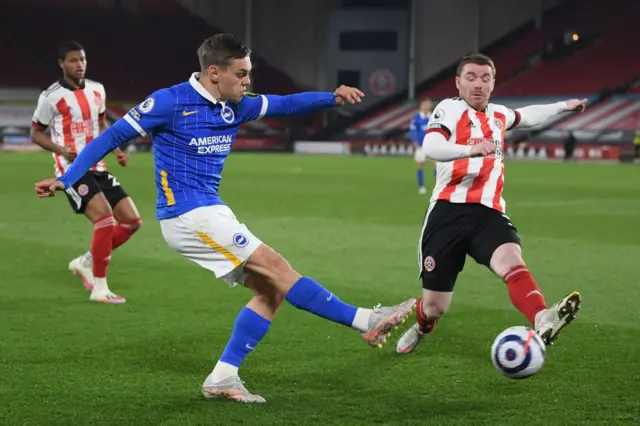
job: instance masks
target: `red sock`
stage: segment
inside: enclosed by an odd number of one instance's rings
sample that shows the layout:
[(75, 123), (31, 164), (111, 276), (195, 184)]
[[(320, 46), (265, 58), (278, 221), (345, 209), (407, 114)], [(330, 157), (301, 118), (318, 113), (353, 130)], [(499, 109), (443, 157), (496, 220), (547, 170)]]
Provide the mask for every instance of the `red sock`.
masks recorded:
[(126, 242), (140, 227), (142, 222), (141, 218), (135, 218), (135, 219), (124, 221), (119, 222), (115, 227), (113, 234), (112, 241), (112, 250), (114, 250)]
[(427, 319), (426, 315), (424, 314), (422, 306), (423, 302), (423, 298), (421, 297), (417, 300), (416, 307), (416, 319), (420, 330), (423, 334), (427, 334), (432, 333), (438, 321), (436, 320), (431, 320)]
[(533, 277), (525, 265), (520, 265), (511, 269), (503, 278), (507, 285), (510, 297), (513, 304), (517, 309), (525, 315), (532, 325), (534, 324), (535, 316), (539, 311), (548, 308), (542, 294)]
[(116, 224), (113, 215), (109, 214), (97, 219), (94, 223), (94, 233), (91, 248), (91, 252), (93, 260), (93, 275), (97, 278), (106, 278), (106, 272), (112, 250), (112, 241), (114, 230)]

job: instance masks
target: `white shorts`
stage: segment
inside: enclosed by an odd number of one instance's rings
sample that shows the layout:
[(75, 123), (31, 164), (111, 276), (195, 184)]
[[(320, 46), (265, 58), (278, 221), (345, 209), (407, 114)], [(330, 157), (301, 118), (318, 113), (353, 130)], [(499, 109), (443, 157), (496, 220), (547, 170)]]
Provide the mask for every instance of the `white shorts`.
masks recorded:
[(166, 242), (175, 250), (188, 259), (213, 272), (217, 278), (221, 278), (230, 285), (244, 284), (246, 277), (243, 266), (248, 259), (262, 243), (262, 242), (251, 233), (246, 226), (238, 221), (230, 208), (224, 205), (209, 206), (199, 207), (180, 216), (160, 221), (161, 229)]
[(414, 145), (414, 160), (419, 163), (421, 163), (425, 162), (427, 158), (423, 151), (421, 147), (417, 146)]

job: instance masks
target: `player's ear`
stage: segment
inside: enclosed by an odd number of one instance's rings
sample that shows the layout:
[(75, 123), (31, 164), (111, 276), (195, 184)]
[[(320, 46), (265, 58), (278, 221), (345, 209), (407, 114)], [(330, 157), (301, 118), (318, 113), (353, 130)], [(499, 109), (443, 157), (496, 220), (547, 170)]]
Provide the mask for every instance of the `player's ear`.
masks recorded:
[(220, 71), (219, 67), (215, 65), (211, 65), (208, 69), (208, 75), (210, 79), (214, 82), (218, 82), (219, 81)]
[(64, 61), (60, 59), (58, 59), (58, 64), (61, 69), (64, 70)]
[(460, 89), (460, 77), (456, 76), (455, 79), (456, 87), (459, 91)]

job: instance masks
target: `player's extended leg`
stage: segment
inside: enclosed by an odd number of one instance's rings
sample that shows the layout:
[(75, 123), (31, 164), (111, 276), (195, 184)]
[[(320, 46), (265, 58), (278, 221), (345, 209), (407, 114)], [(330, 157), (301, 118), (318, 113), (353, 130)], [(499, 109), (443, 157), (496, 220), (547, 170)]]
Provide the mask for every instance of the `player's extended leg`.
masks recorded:
[(431, 205), (425, 217), (422, 233), (419, 239), (419, 265), (423, 291), (416, 308), (416, 323), (402, 334), (396, 346), (396, 353), (405, 354), (413, 351), (419, 344), (424, 336), (432, 332), (439, 320), (449, 308), (458, 274), (463, 269), (467, 250), (468, 218), (473, 215), (464, 207), (443, 201), (439, 201)]
[(506, 243), (501, 245), (494, 251), (490, 261), (490, 267), (507, 285), (512, 303), (519, 311), (523, 313), (534, 327), (546, 345), (553, 344), (561, 330), (573, 320), (580, 308), (581, 300), (580, 294), (574, 291), (548, 309), (542, 293), (524, 262), (520, 245), (515, 243)]
[[(382, 343), (392, 328), (405, 319), (413, 310), (415, 298), (393, 308), (360, 309), (346, 305), (311, 279), (302, 277), (294, 271), (285, 259), (263, 243), (249, 231), (244, 224), (239, 223), (232, 211), (226, 206), (215, 205), (198, 208), (179, 216), (160, 221), (163, 236), (169, 245), (188, 259), (214, 272), (220, 278), (232, 285), (243, 284), (254, 292), (254, 297), (238, 316), (230, 339), (220, 364), (204, 382), (202, 392), (206, 398), (230, 398), (243, 402), (265, 402), (262, 398), (250, 394), (237, 376), (237, 369), (248, 353), (252, 351), (266, 333), (278, 308), (284, 299), (298, 307), (352, 327), (360, 331), (370, 345), (376, 346)], [(220, 380), (214, 381), (212, 375)]]
[(262, 403), (266, 401), (260, 396), (251, 394), (244, 386), (238, 376), (238, 369), (245, 358), (266, 334), (279, 307), (285, 299), (297, 307), (338, 323), (349, 326), (361, 332), (366, 341), (373, 346), (380, 346), (385, 340), (390, 331), (406, 318), (411, 312), (416, 299), (411, 299), (400, 305), (390, 308), (376, 308), (372, 310), (353, 307), (344, 303), (317, 283), (309, 278), (303, 277), (294, 271), (285, 259), (268, 246), (262, 244), (251, 256), (244, 269), (249, 272), (244, 284), (254, 292), (254, 297), (240, 313), (236, 320), (233, 333), (219, 361), (203, 385), (203, 395), (208, 398), (227, 398), (246, 403)]
[(390, 307), (382, 307), (378, 306), (373, 309), (358, 308), (345, 303), (334, 294), (312, 279), (301, 275), (293, 269), (285, 259), (271, 248), (262, 243), (249, 258), (244, 268), (251, 275), (255, 275), (266, 278), (285, 298), (289, 303), (299, 309), (305, 310), (321, 317), (352, 328), (360, 332), (367, 343), (373, 347), (381, 347), (386, 341), (390, 333), (411, 314), (416, 300), (411, 298), (398, 305)]
[[(95, 302), (117, 304), (124, 303), (125, 299), (111, 292), (107, 284), (106, 274), (112, 251), (112, 242), (113, 234), (116, 224), (111, 208), (103, 193), (99, 192), (90, 199), (87, 204), (84, 213), (92, 222), (94, 230), (90, 253), (91, 255), (90, 259), (86, 259), (81, 265), (74, 265), (78, 259), (72, 261), (70, 268), (76, 267), (74, 272), (82, 277), (86, 287), (91, 289), (91, 293), (90, 300)], [(89, 263), (91, 266), (91, 272), (86, 270)]]
[[(415, 299), (411, 299), (400, 305), (390, 308), (377, 308), (373, 310), (352, 307), (344, 303), (313, 280), (301, 276), (295, 272), (284, 258), (263, 243), (250, 258), (245, 268), (248, 273), (244, 284), (254, 292), (254, 296), (237, 317), (231, 337), (222, 355), (211, 374), (206, 379), (202, 388), (203, 395), (207, 398), (225, 398), (246, 403), (265, 403), (264, 398), (250, 393), (244, 386), (238, 375), (238, 370), (247, 355), (254, 350), (260, 341), (265, 336), (278, 309), (285, 299), (297, 307), (314, 313), (322, 317), (351, 327), (361, 332), (368, 343), (373, 346), (381, 345), (391, 330), (411, 313)], [(258, 253), (258, 261), (253, 257)], [(263, 258), (266, 263), (260, 263)]]

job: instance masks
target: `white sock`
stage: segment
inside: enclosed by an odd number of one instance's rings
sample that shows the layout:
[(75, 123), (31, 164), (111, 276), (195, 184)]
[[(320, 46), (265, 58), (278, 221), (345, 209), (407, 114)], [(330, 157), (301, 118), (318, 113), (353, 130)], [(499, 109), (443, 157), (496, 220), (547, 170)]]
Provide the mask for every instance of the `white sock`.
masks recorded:
[(362, 333), (367, 332), (369, 328), (369, 321), (370, 317), (373, 312), (374, 311), (370, 309), (358, 308), (352, 324), (352, 328)]
[(108, 292), (109, 290), (107, 283), (106, 277), (102, 278), (94, 277), (94, 284), (93, 293), (100, 294)]
[(213, 383), (219, 382), (229, 377), (238, 376), (238, 368), (230, 364), (220, 361), (218, 361), (209, 377)]

